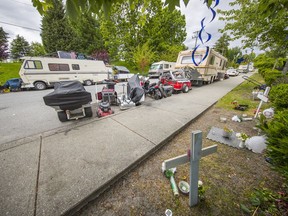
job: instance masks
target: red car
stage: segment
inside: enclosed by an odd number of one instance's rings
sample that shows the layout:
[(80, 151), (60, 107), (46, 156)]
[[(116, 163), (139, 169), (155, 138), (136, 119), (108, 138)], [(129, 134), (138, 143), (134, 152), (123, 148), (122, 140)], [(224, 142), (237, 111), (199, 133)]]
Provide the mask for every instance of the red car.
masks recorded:
[(160, 78), (161, 83), (165, 85), (166, 84), (173, 86), (174, 90), (174, 92), (178, 92), (183, 91), (181, 92), (186, 93), (193, 88), (192, 87), (190, 80), (189, 81), (186, 77), (185, 79), (185, 74), (183, 70), (179, 69), (180, 70), (169, 71), (165, 71)]

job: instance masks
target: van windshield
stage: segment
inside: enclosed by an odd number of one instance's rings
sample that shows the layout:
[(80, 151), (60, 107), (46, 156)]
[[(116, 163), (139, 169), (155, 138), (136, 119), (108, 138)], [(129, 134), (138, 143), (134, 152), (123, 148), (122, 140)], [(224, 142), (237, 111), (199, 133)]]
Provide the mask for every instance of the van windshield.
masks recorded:
[(152, 64), (150, 68), (150, 70), (152, 70), (163, 69), (163, 68), (162, 64)]

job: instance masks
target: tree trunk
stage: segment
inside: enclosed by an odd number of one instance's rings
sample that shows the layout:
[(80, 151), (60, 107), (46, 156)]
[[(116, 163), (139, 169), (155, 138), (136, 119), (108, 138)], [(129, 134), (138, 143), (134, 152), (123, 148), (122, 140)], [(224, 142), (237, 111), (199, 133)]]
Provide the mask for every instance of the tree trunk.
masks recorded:
[(284, 67), (282, 71), (282, 74), (285, 75), (287, 74), (288, 68), (288, 59), (286, 59), (286, 62)]
[(273, 66), (272, 71), (275, 69), (276, 65), (278, 62), (278, 58), (277, 58)]

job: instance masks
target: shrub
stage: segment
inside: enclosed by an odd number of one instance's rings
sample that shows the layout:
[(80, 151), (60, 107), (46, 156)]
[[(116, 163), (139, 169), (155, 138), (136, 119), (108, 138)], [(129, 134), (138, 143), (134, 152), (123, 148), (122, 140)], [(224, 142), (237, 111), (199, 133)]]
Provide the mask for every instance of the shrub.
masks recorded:
[(287, 109), (288, 107), (288, 84), (278, 84), (280, 85), (273, 86), (271, 89), (269, 96), (270, 101), (272, 102), (274, 107), (276, 110), (280, 110)]
[(276, 79), (274, 83), (273, 81), (273, 85), (286, 84), (288, 84), (288, 76), (287, 75), (283, 75), (283, 76)]
[(273, 85), (274, 82), (279, 78), (283, 77), (282, 73), (280, 71), (276, 70), (267, 69), (263, 69), (262, 71), (262, 75), (264, 79), (266, 84), (269, 86)]
[(287, 182), (288, 178), (288, 126), (287, 128), (288, 122), (288, 111), (287, 109), (285, 110), (276, 112), (273, 119), (268, 122), (266, 121), (264, 116), (262, 116), (261, 115), (259, 128), (264, 132), (267, 137), (267, 156), (271, 158), (272, 159), (272, 163), (276, 170), (283, 174), (286, 179)]

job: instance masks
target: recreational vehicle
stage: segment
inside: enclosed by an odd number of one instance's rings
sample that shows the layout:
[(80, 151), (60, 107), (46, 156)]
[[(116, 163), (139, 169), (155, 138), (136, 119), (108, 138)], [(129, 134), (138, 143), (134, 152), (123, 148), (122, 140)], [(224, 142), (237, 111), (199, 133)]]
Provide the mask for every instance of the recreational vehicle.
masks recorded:
[(252, 72), (254, 70), (253, 63), (250, 63), (248, 67), (248, 65), (239, 65), (238, 69), (237, 70), (238, 72), (243, 73)]
[(67, 59), (62, 58), (30, 57), (24, 57), (22, 65), (20, 69), (19, 74), (23, 82), (22, 84), (22, 88), (34, 88), (38, 90), (42, 90), (54, 85), (54, 83), (61, 81), (66, 81), (77, 80), (86, 85), (91, 85), (95, 83), (100, 82), (108, 78), (108, 69), (105, 65), (103, 61), (89, 60)]
[[(225, 74), (227, 63), (227, 58), (226, 58), (219, 53), (212, 49), (210, 49), (208, 53), (207, 58), (203, 61), (197, 66), (193, 63), (192, 58), (192, 54), (193, 50), (188, 50), (179, 52), (179, 53), (175, 67), (176, 69), (181, 68), (189, 67), (193, 68), (197, 70), (199, 74), (198, 78), (203, 80), (204, 82), (208, 84), (213, 82), (214, 80), (219, 79), (223, 79)], [(200, 48), (196, 50), (194, 57), (196, 63), (200, 62), (203, 58), (205, 56), (206, 50), (207, 49), (200, 49)]]
[(130, 73), (129, 69), (125, 68), (127, 67), (121, 66), (114, 66), (112, 67), (114, 78), (113, 76), (114, 80), (125, 81), (127, 81), (129, 79), (133, 76), (135, 75), (131, 73)]
[(151, 77), (158, 77), (162, 75), (163, 71), (166, 71), (173, 70), (175, 65), (175, 62), (159, 61), (161, 62), (156, 62), (152, 64), (148, 72), (148, 76)]

